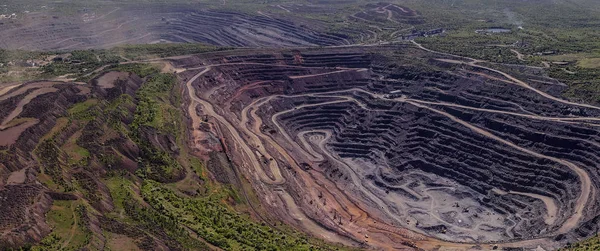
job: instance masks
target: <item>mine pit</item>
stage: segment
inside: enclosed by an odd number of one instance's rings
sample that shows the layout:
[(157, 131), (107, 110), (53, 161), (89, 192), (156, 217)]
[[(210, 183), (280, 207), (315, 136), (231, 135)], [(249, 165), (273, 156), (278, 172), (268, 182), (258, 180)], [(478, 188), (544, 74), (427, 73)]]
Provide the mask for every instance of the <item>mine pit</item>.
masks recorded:
[[(11, 3), (0, 7), (0, 69), (0, 165), (0, 249), (95, 249), (226, 250), (335, 250), (339, 249), (408, 250), (551, 250), (597, 245), (600, 228), (600, 115), (598, 79), (591, 53), (597, 44), (587, 38), (594, 8), (580, 8), (564, 0), (556, 0), (546, 13), (527, 16), (544, 1), (488, 5), (473, 1), (291, 1), (216, 1), (100, 1), (96, 4), (61, 1), (39, 4)], [(561, 12), (560, 25), (552, 25), (550, 13)], [(527, 20), (531, 28), (523, 32), (520, 19)]]
[(69, 16), (61, 13), (53, 16), (52, 25), (48, 25), (48, 21), (43, 16), (53, 12), (49, 10), (26, 14), (27, 18), (15, 21), (26, 27), (19, 29), (5, 29), (0, 32), (3, 44), (12, 46), (16, 49), (26, 49), (67, 50), (97, 48), (107, 48), (122, 44), (177, 43), (186, 43), (197, 42), (223, 46), (262, 47), (303, 46), (350, 44), (350, 41), (346, 39), (347, 35), (329, 33), (298, 26), (290, 21), (269, 16), (247, 14), (223, 11), (212, 11), (197, 7), (157, 6), (153, 8), (141, 8), (130, 5), (125, 5), (117, 8), (105, 9), (92, 13), (87, 13), (80, 16)]
[[(461, 74), (446, 76), (442, 69), (458, 62), (462, 59), (445, 59), (450, 65), (428, 61), (441, 70), (436, 72), (422, 72), (419, 80), (405, 79), (405, 69), (379, 67), (394, 59), (381, 57), (374, 58), (347, 48), (324, 54), (296, 51), (292, 54), (282, 51), (275, 61), (270, 53), (229, 57), (226, 64), (218, 57), (207, 60), (209, 65), (187, 82), (190, 93), (210, 93), (208, 96), (190, 98), (199, 102), (203, 115), (213, 116), (234, 136), (229, 139), (242, 147), (249, 146), (245, 154), (233, 158), (234, 163), (254, 158), (246, 172), (257, 174), (255, 182), (278, 186), (289, 184), (278, 192), (283, 205), (291, 205), (290, 197), (306, 188), (319, 186), (313, 179), (323, 179), (336, 185), (328, 190), (339, 198), (348, 197), (357, 208), (373, 213), (373, 220), (360, 219), (347, 207), (332, 203), (320, 193), (309, 199), (295, 199), (293, 203), (319, 213), (302, 213), (292, 208), (286, 208), (294, 221), (337, 212), (324, 222), (326, 229), (299, 223), (302, 227), (320, 236), (325, 236), (329, 228), (342, 229), (347, 234), (365, 240), (364, 232), (368, 232), (369, 242), (376, 242), (385, 238), (371, 226), (386, 221), (392, 226), (406, 229), (414, 235), (462, 243), (517, 243), (521, 241), (546, 241), (548, 237), (578, 229), (576, 222), (584, 222), (600, 212), (581, 213), (581, 206), (596, 200), (589, 196), (595, 188), (589, 185), (589, 174), (597, 166), (589, 160), (598, 158), (597, 151), (563, 150), (565, 146), (576, 144), (595, 149), (599, 146), (600, 134), (588, 128), (587, 124), (598, 125), (599, 109), (563, 101), (505, 73), (474, 65), (471, 70), (481, 74), (476, 78)], [(380, 47), (373, 50), (393, 49), (428, 57), (435, 56), (406, 47)], [(179, 60), (172, 62), (176, 68), (193, 68), (192, 60)], [(586, 116), (564, 115), (562, 109), (577, 109)], [(340, 218), (350, 219), (352, 229), (335, 222)], [(302, 163), (287, 169), (286, 163)], [(276, 87), (264, 84), (260, 81), (274, 82)], [(305, 179), (304, 172), (309, 172), (313, 178)]]

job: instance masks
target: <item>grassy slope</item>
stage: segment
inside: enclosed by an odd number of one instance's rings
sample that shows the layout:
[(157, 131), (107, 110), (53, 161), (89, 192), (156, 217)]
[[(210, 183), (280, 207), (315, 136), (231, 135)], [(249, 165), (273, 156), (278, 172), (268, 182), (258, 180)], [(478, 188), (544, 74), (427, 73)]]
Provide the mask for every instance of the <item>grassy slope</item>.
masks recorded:
[(600, 250), (600, 235), (599, 237), (598, 235), (594, 237), (582, 242), (570, 245), (567, 247), (563, 249), (560, 250), (563, 251), (595, 251)]

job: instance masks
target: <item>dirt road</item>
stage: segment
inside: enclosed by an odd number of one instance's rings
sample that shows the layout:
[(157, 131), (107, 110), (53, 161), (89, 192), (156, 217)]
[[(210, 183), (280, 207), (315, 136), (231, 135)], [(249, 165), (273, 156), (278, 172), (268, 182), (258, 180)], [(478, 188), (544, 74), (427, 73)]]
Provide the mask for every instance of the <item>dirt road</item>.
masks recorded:
[[(464, 106), (445, 102), (433, 102), (405, 98), (389, 99), (383, 95), (355, 88), (345, 90), (296, 95), (273, 95), (257, 99), (242, 109), (239, 120), (233, 116), (227, 118), (217, 113), (210, 102), (196, 94), (192, 83), (213, 68), (230, 65), (259, 65), (280, 67), (315, 68), (320, 67), (287, 66), (253, 63), (223, 63), (191, 68), (183, 70), (203, 70), (185, 83), (192, 103), (188, 109), (193, 120), (201, 120), (195, 113), (195, 105), (201, 105), (205, 114), (214, 118), (226, 129), (249, 163), (262, 182), (277, 187), (286, 183), (277, 161), (269, 161), (280, 156), (296, 170), (300, 170), (297, 166), (295, 159), (290, 156), (289, 151), (270, 136), (264, 134), (261, 130), (263, 122), (256, 112), (263, 106), (275, 99), (302, 97), (323, 97), (325, 101), (320, 103), (303, 105), (273, 114), (270, 119), (287, 143), (285, 147), (291, 146), (309, 160), (318, 162), (328, 158), (348, 170), (352, 183), (370, 198), (373, 198), (375, 204), (387, 215), (399, 221), (399, 215), (390, 211), (386, 204), (362, 186), (362, 182), (355, 171), (327, 150), (326, 143), (332, 135), (329, 131), (303, 131), (298, 133), (296, 139), (291, 137), (278, 122), (278, 117), (298, 109), (339, 103), (352, 102), (364, 109), (370, 109), (367, 105), (356, 99), (348, 93), (355, 91), (367, 94), (372, 98), (406, 103), (439, 114), (468, 128), (474, 132), (529, 155), (549, 160), (566, 167), (575, 173), (581, 182), (581, 192), (577, 198), (573, 212), (555, 233), (565, 233), (571, 231), (582, 220), (583, 212), (590, 198), (596, 195), (589, 176), (585, 170), (571, 162), (538, 153), (514, 144), (485, 130), (431, 106), (445, 106), (526, 118), (531, 119), (564, 123), (584, 123), (596, 125), (600, 118), (588, 117), (554, 117), (542, 116), (523, 110), (524, 113)], [(600, 108), (559, 99), (536, 89), (506, 73), (476, 64), (483, 61), (461, 57), (470, 61), (443, 59), (451, 63), (464, 64), (499, 74), (509, 82), (531, 90), (540, 95), (560, 103), (595, 109)], [(331, 240), (330, 232), (314, 225), (311, 219), (307, 219), (300, 207), (287, 191), (276, 188), (292, 217), (301, 220), (311, 220), (311, 222), (300, 224), (312, 232)], [(360, 209), (346, 206), (354, 204), (346, 199), (343, 192), (331, 190), (323, 196), (337, 199), (341, 204), (328, 207), (351, 211), (358, 215), (364, 214)], [(535, 194), (526, 194), (510, 191), (514, 193), (541, 199), (548, 209), (548, 217), (558, 214), (556, 203), (547, 197), (543, 198)], [(362, 71), (367, 69), (336, 68), (329, 72), (289, 77), (293, 79), (308, 78), (351, 71)], [(467, 250), (470, 244), (447, 243), (433, 238), (417, 242), (424, 247), (439, 243)], [(546, 242), (545, 238), (500, 244), (500, 246), (532, 245)], [(308, 182), (309, 186), (319, 187), (324, 184), (316, 185), (311, 179), (320, 179), (306, 172), (299, 173), (297, 178)], [(238, 91), (236, 98), (242, 92), (257, 87), (263, 83), (255, 83)], [(306, 141), (305, 136), (310, 134), (320, 135)], [(546, 217), (547, 223), (555, 223), (552, 219)], [(311, 144), (317, 144), (319, 152), (314, 149)], [(364, 223), (364, 217), (354, 223)], [(421, 48), (430, 52), (439, 53), (427, 49), (417, 44)], [(456, 55), (444, 54), (450, 56)]]
[[(276, 161), (270, 161), (269, 168), (276, 179), (273, 179), (265, 173), (258, 156), (253, 153), (264, 154), (263, 157), (270, 158), (272, 157), (266, 150), (258, 136), (245, 127), (248, 121), (247, 117), (243, 118), (239, 125), (251, 138), (250, 140), (243, 138), (234, 126), (227, 119), (215, 112), (212, 104), (198, 97), (192, 85), (197, 79), (212, 69), (208, 67), (185, 83), (190, 97), (191, 103), (187, 110), (194, 121), (199, 121), (200, 119), (195, 110), (196, 105), (201, 105), (205, 114), (214, 118), (222, 125), (226, 128), (238, 146), (241, 147), (242, 151), (250, 161), (260, 180), (266, 184), (277, 186), (285, 184), (286, 180), (282, 175)], [(281, 188), (275, 188), (285, 202), (291, 216), (300, 222), (302, 226), (311, 232), (330, 241), (351, 245), (354, 243), (348, 239), (343, 237), (336, 233), (324, 228), (305, 215), (287, 191)], [(278, 151), (284, 153), (290, 164), (294, 163), (292, 158), (280, 147), (274, 141), (270, 140), (270, 146), (277, 147)], [(249, 145), (257, 148), (254, 153)], [(253, 128), (259, 128), (259, 124)]]
[[(194, 81), (211, 70), (211, 67), (206, 67), (203, 71), (197, 74), (186, 83), (187, 88), (191, 101), (195, 102), (203, 106), (203, 112), (207, 115), (215, 118), (227, 129), (244, 153), (247, 156), (256, 172), (262, 181), (268, 184), (281, 184), (285, 183), (285, 179), (281, 175), (278, 169), (276, 170), (272, 169), (274, 179), (265, 173), (260, 161), (249, 146), (245, 143), (246, 141), (238, 132), (234, 126), (226, 119), (222, 116), (214, 111), (212, 104), (199, 98), (198, 97), (193, 86), (192, 85)], [(191, 116), (196, 117), (198, 116), (195, 112)]]

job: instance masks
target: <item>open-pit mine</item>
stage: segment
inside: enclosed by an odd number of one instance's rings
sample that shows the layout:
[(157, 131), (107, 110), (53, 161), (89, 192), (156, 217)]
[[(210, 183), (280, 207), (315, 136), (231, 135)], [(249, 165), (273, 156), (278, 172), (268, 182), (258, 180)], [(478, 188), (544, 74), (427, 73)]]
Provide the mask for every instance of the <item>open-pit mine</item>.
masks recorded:
[[(353, 250), (556, 250), (598, 234), (600, 224), (600, 106), (565, 97), (566, 84), (547, 74), (556, 67), (544, 61), (544, 67), (524, 63), (532, 57), (517, 53), (523, 65), (503, 63), (440, 52), (413, 38), (441, 35), (446, 31), (433, 25), (414, 28), (426, 22), (420, 12), (398, 4), (376, 3), (330, 9), (320, 0), (305, 4), (270, 4), (257, 12), (207, 8), (186, 9), (186, 5), (150, 8), (133, 4), (82, 10), (71, 16), (52, 10), (25, 12), (23, 19), (11, 16), (0, 20), (0, 48), (46, 51), (39, 61), (11, 62), (7, 71), (27, 74), (39, 69), (42, 80), (0, 82), (0, 251), (41, 245), (41, 250)], [(198, 54), (174, 53), (140, 45), (101, 50), (124, 44), (196, 43), (210, 44)], [(329, 27), (331, 21), (320, 14), (343, 10), (349, 13), (340, 27)], [(98, 51), (69, 51), (94, 48)]]
[[(194, 156), (209, 160), (212, 152), (225, 153), (240, 179), (247, 180), (260, 199), (259, 204), (274, 217), (326, 241), (354, 247), (368, 247), (392, 250), (483, 250), (526, 247), (553, 250), (570, 241), (591, 235), (597, 230), (600, 217), (597, 189), (599, 181), (597, 161), (600, 157), (600, 107), (567, 101), (556, 95), (563, 87), (558, 81), (535, 74), (538, 69), (523, 67), (518, 78), (476, 60), (433, 52), (417, 44), (341, 47), (322, 49), (267, 50), (255, 49), (209, 53), (156, 60), (165, 70), (176, 74), (184, 102), (182, 109), (188, 121), (189, 146)], [(84, 100), (86, 96), (111, 96), (113, 92), (133, 93), (142, 80), (134, 74), (107, 72), (91, 83), (37, 82), (2, 86), (1, 147), (17, 156), (25, 156), (57, 122), (56, 117), (72, 104)], [(23, 185), (34, 178), (32, 169), (18, 166), (34, 164), (19, 157), (3, 159), (4, 185), (26, 197), (2, 206), (10, 213), (3, 220), (15, 223), (3, 226), (6, 231), (23, 224), (42, 225), (36, 232), (44, 232), (43, 220), (38, 217), (47, 203), (41, 185)], [(135, 170), (134, 159), (125, 162)], [(38, 208), (25, 205), (33, 199)], [(225, 174), (210, 169), (217, 176)], [(70, 126), (64, 130), (78, 131)]]
[[(566, 240), (587, 235), (596, 231), (599, 212), (597, 195), (600, 112), (598, 107), (570, 102), (555, 96), (562, 84), (530, 72), (523, 80), (466, 58), (456, 57), (423, 50), (413, 45), (371, 47), (350, 47), (324, 50), (312, 49), (269, 52), (259, 50), (185, 58), (171, 61), (175, 68), (181, 70), (178, 76), (185, 89), (194, 144), (199, 145), (211, 138), (222, 140), (227, 154), (260, 194), (264, 205), (280, 217), (328, 241), (393, 249), (448, 247), (452, 249), (489, 249), (501, 247), (557, 248)], [(409, 56), (420, 66), (408, 65)]]

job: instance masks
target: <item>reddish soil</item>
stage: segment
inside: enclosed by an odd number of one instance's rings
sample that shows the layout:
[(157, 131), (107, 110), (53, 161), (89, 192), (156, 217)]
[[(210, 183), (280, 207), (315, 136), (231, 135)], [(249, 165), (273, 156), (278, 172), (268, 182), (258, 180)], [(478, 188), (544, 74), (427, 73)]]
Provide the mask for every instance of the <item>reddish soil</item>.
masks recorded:
[(25, 168), (18, 171), (12, 172), (8, 178), (6, 184), (9, 185), (23, 184), (26, 180), (27, 177), (26, 176), (27, 169)]
[(60, 82), (32, 82), (34, 83), (19, 84), (8, 87), (8, 88), (5, 93), (0, 95), (0, 101), (3, 101), (13, 97), (21, 95), (32, 89), (44, 88), (48, 88)]
[(20, 136), (25, 130), (34, 125), (38, 123), (38, 120), (34, 119), (33, 120), (25, 121), (24, 122), (19, 124), (0, 131), (0, 146), (9, 146), (15, 143)]
[(5, 117), (3, 121), (0, 125), (0, 129), (6, 128), (7, 124), (20, 115), (23, 110), (24, 106), (28, 104), (31, 100), (41, 95), (54, 92), (58, 90), (57, 89), (52, 87), (46, 87), (48, 88), (43, 88), (37, 89), (33, 91), (27, 95), (18, 103), (16, 108), (6, 117)]

